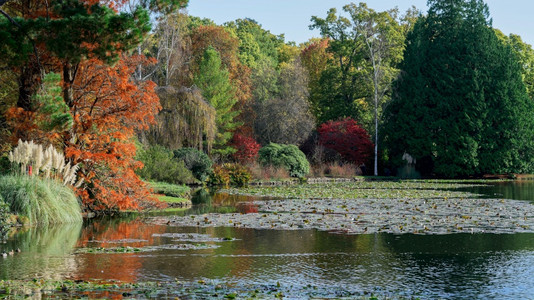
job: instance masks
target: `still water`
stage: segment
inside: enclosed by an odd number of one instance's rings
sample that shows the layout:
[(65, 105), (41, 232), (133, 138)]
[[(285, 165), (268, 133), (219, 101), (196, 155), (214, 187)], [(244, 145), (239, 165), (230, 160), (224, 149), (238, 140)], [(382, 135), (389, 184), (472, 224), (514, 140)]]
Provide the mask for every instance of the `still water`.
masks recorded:
[[(534, 299), (534, 234), (493, 235), (489, 234), (464, 234), (432, 236), (379, 234), (350, 236), (310, 230), (284, 231), (223, 228), (180, 228), (154, 224), (152, 217), (133, 217), (129, 219), (95, 220), (85, 224), (26, 230), (10, 237), (7, 243), (0, 246), (3, 250), (20, 248), (22, 252), (0, 260), (0, 279), (20, 279), (43, 278), (48, 279), (119, 280), (127, 282), (144, 281), (188, 281), (207, 280), (245, 286), (266, 284), (298, 287), (312, 284), (323, 290), (345, 289), (351, 291), (368, 291), (384, 295), (413, 296), (423, 298)], [(208, 211), (231, 211), (254, 212), (253, 205), (234, 205), (244, 199), (222, 195), (212, 198), (205, 197), (194, 201), (199, 204), (187, 213), (204, 213)], [(487, 195), (501, 193), (502, 198), (511, 196), (534, 201), (531, 192), (513, 190), (534, 189), (534, 184), (508, 183), (478, 191)], [(215, 248), (183, 250), (175, 247), (183, 241), (183, 233), (190, 233), (192, 237), (208, 238), (202, 245), (213, 245)], [(87, 249), (116, 247), (127, 246), (151, 250), (133, 253), (87, 253)]]

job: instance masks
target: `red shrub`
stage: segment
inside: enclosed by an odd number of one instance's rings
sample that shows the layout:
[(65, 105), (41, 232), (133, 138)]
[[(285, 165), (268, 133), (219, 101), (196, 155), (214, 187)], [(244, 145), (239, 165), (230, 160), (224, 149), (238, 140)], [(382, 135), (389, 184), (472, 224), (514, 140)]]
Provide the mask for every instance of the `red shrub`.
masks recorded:
[(233, 147), (237, 149), (237, 152), (233, 155), (235, 160), (239, 162), (250, 162), (255, 161), (258, 155), (258, 152), (261, 146), (256, 142), (254, 138), (235, 133), (233, 137), (231, 144)]
[(358, 125), (356, 121), (350, 118), (346, 118), (338, 121), (329, 121), (319, 126), (318, 130), (319, 136), (319, 143), (325, 147), (333, 150), (339, 153), (344, 160), (359, 165), (368, 161), (372, 157), (373, 147), (370, 136), (365, 130)]

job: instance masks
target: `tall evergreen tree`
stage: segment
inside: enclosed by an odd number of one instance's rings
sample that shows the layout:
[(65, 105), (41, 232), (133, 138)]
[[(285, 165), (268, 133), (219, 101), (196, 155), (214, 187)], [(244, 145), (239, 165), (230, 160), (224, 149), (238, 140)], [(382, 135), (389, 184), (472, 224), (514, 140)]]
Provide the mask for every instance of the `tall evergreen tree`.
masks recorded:
[(447, 1), (429, 0), (428, 16), (420, 18), (408, 36), (404, 60), (401, 66), (402, 73), (396, 83), (396, 92), (386, 112), (385, 132), (391, 158), (400, 164), (400, 159), (405, 152), (416, 158), (418, 168), (425, 173), (433, 173), (439, 176), (456, 177), (487, 173), (503, 173), (527, 171), (531, 166), (529, 155), (533, 151), (529, 141), (533, 138), (531, 115), (533, 110), (522, 81), (520, 67), (510, 47), (500, 42), (492, 28), (487, 5), (481, 0), (451, 0)]
[(235, 93), (235, 89), (230, 83), (228, 71), (223, 67), (219, 53), (210, 46), (205, 52), (199, 67), (198, 73), (194, 79), (195, 85), (201, 89), (203, 97), (215, 108), (216, 114), (215, 122), (217, 127), (217, 132), (214, 144), (214, 148), (213, 152), (217, 154), (223, 155), (231, 154), (236, 150), (231, 147), (226, 145), (232, 136), (232, 131), (236, 129), (240, 124), (233, 120), (240, 113), (232, 108), (237, 102), (237, 98)]

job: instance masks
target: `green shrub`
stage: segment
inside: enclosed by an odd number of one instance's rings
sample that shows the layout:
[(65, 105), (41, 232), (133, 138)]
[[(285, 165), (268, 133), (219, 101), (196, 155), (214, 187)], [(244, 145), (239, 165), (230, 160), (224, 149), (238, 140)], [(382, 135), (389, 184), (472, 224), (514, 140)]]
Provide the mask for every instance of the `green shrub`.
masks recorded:
[(150, 181), (163, 182), (177, 184), (188, 184), (196, 182), (193, 175), (186, 167), (183, 161), (179, 161), (175, 160), (172, 152), (164, 147), (159, 145), (155, 145), (147, 148), (138, 150), (137, 159), (144, 163), (144, 167), (135, 171), (144, 180)]
[(11, 212), (20, 216), (27, 217), (30, 224), (35, 225), (41, 224), (43, 225), (52, 224), (81, 222), (82, 220), (80, 204), (74, 192), (69, 188), (54, 180), (40, 178), (36, 176), (14, 175), (0, 176), (0, 194), (4, 200), (10, 207)]
[(5, 175), (10, 173), (11, 171), (11, 164), (7, 156), (0, 156), (0, 175)]
[(271, 165), (277, 167), (285, 167), (292, 177), (304, 177), (310, 172), (310, 166), (304, 153), (295, 145), (285, 145), (270, 143), (270, 144), (261, 148), (259, 152), (259, 161), (263, 166), (267, 166)]
[(175, 159), (179, 160), (184, 162), (186, 167), (191, 171), (194, 177), (198, 180), (203, 182), (210, 175), (213, 163), (209, 156), (203, 152), (193, 148), (182, 148), (174, 151), (174, 155)]
[(190, 193), (190, 189), (188, 186), (182, 185), (178, 185), (161, 182), (148, 182), (149, 186), (152, 188), (154, 193), (159, 194), (163, 194), (167, 196), (183, 198), (189, 198)]

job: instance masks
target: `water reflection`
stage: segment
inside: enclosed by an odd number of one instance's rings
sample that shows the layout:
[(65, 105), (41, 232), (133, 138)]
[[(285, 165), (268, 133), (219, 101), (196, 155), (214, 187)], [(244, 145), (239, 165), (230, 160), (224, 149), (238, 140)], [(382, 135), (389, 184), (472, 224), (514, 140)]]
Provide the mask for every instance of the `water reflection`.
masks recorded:
[(62, 279), (61, 272), (75, 268), (75, 261), (74, 257), (70, 255), (78, 242), (82, 228), (82, 223), (75, 224), (59, 225), (40, 228), (28, 228), (18, 229), (9, 236), (6, 243), (0, 245), (0, 250), (8, 252), (19, 248), (21, 252), (5, 258), (0, 258), (0, 279), (10, 279), (23, 277), (28, 278)]
[[(378, 234), (372, 235), (344, 235), (312, 230), (288, 231), (260, 230), (227, 227), (221, 228), (182, 228), (153, 224), (153, 217), (133, 216), (129, 218), (93, 220), (85, 224), (26, 229), (10, 236), (6, 244), (0, 244), (0, 250), (21, 248), (22, 252), (0, 260), (0, 279), (20, 279), (43, 278), (47, 279), (120, 280), (125, 282), (146, 281), (194, 281), (208, 279), (238, 285), (275, 284), (279, 282), (285, 286), (304, 286), (311, 284), (327, 290), (333, 287), (341, 287), (351, 291), (371, 291), (384, 295), (417, 296), (423, 298), (532, 298), (534, 291), (534, 234), (495, 235), (491, 234), (463, 234), (431, 236)], [(218, 211), (249, 213), (258, 211), (251, 199), (223, 194), (214, 195), (205, 190), (195, 192), (195, 206), (186, 214), (197, 214)], [(172, 233), (188, 233), (203, 234), (227, 240), (205, 242), (219, 247), (214, 249), (188, 250), (173, 249), (167, 246), (182, 243), (172, 237)], [(153, 247), (151, 251), (132, 253), (88, 253), (82, 249), (102, 247), (111, 248), (123, 246), (143, 248)], [(522, 188), (534, 188), (533, 182), (527, 182)], [(508, 183), (504, 184), (493, 188), (504, 188)]]
[(486, 185), (482, 186), (473, 186), (473, 187), (458, 189), (460, 190), (482, 195), (489, 198), (500, 198), (518, 200), (525, 200), (529, 201), (534, 202), (534, 180), (519, 180), (517, 181), (513, 181), (491, 182)]

